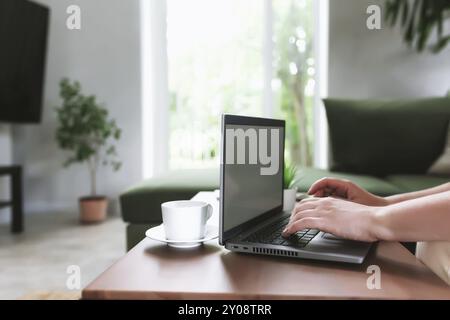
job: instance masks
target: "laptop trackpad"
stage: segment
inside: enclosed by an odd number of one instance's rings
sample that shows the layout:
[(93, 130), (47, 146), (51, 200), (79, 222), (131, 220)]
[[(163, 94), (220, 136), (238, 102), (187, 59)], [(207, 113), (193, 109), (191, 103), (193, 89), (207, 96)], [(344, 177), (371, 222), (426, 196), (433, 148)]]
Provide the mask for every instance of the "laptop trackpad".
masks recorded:
[(330, 240), (345, 240), (345, 239), (334, 235), (329, 233), (323, 233), (322, 236), (322, 238)]

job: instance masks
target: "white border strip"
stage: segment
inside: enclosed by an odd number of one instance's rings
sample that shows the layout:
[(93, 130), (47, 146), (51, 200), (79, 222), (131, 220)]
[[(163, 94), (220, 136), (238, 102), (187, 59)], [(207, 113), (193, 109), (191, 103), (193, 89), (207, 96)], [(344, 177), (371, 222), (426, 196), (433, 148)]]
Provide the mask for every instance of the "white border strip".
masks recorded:
[(323, 106), (322, 99), (328, 95), (328, 77), (329, 23), (329, 0), (314, 0), (315, 32), (314, 42), (315, 60), (315, 66), (316, 70), (315, 83), (316, 86), (314, 102), (314, 166), (320, 168), (328, 168), (328, 128), (326, 114)]
[(166, 1), (141, 0), (141, 57), (142, 69), (141, 73), (142, 85), (142, 131), (143, 177), (148, 178), (163, 173), (168, 170), (169, 134), (169, 99), (168, 76), (167, 37), (167, 8)]

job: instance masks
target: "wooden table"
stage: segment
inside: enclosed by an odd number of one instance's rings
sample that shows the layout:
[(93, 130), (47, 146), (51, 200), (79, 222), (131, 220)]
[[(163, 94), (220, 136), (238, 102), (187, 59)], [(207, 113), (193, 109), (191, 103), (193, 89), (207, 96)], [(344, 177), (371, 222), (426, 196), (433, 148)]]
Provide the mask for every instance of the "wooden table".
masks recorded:
[[(144, 239), (120, 260), (103, 273), (83, 290), (82, 295), (83, 299), (450, 299), (450, 287), (436, 276), (407, 250), (397, 242), (382, 242), (373, 248), (364, 264), (360, 265), (302, 260), (287, 258), (239, 254), (233, 253), (219, 246), (216, 239), (194, 249), (175, 249), (149, 239)], [(378, 265), (381, 270), (381, 289), (368, 289), (367, 280), (371, 275), (366, 272), (369, 265)], [(218, 207), (210, 194), (203, 193), (195, 197), (207, 201)], [(217, 210), (212, 218), (217, 219)]]

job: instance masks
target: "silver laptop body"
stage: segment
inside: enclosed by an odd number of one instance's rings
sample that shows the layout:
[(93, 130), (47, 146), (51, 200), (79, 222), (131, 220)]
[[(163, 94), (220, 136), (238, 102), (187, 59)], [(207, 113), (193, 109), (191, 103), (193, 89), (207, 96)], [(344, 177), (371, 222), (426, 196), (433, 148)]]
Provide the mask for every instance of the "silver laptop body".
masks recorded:
[(289, 257), (353, 263), (362, 263), (370, 248), (370, 243), (347, 240), (338, 238), (330, 234), (315, 230), (302, 230), (288, 239), (284, 239), (279, 235), (290, 217), (290, 212), (283, 212), (283, 186), (285, 121), (279, 120), (229, 115), (222, 115), (222, 137), (221, 154), (219, 243), (228, 249), (235, 252)]

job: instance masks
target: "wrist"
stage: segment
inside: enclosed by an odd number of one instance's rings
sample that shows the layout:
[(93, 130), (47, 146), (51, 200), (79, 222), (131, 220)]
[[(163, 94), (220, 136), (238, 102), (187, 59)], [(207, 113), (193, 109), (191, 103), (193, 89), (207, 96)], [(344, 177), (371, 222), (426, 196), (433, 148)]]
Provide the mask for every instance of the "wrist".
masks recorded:
[(400, 195), (394, 195), (383, 198), (385, 199), (387, 204), (385, 205), (391, 205), (399, 203), (404, 201), (405, 200), (402, 194), (398, 194)]
[(378, 207), (382, 207), (386, 206), (390, 204), (387, 198), (386, 198), (372, 194), (369, 194), (361, 203), (369, 206)]
[(382, 207), (390, 205), (390, 202), (388, 198), (379, 196), (376, 196), (376, 202), (377, 206)]
[(393, 241), (393, 233), (389, 223), (389, 207), (387, 204), (386, 206), (373, 208), (372, 218), (371, 225), (371, 231), (372, 237), (378, 240)]

